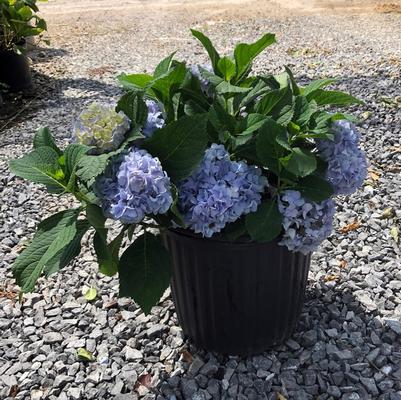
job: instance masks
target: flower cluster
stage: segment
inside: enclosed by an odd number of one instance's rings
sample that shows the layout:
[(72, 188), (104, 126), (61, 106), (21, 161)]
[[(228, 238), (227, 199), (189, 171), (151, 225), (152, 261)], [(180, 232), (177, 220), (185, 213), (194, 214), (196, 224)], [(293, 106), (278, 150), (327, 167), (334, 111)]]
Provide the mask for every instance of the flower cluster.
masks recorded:
[(152, 100), (145, 100), (148, 110), (147, 120), (143, 128), (142, 132), (144, 136), (149, 137), (153, 134), (155, 130), (162, 128), (165, 124), (164, 117), (160, 108), (159, 104)]
[(170, 181), (157, 158), (153, 158), (146, 150), (138, 149), (132, 149), (131, 151), (116, 157), (108, 167), (103, 175), (97, 179), (94, 190), (100, 200), (101, 200), (104, 213), (107, 217), (121, 221), (126, 224), (137, 223), (141, 221), (146, 215), (166, 213), (172, 204), (172, 199)]
[(320, 139), (316, 141), (316, 145), (323, 160), (328, 163), (327, 176), (327, 180), (331, 183), (336, 194), (350, 194), (354, 192), (362, 185), (367, 173), (367, 163), (366, 158), (359, 146), (359, 135), (355, 126), (348, 121), (345, 120), (335, 121), (332, 127), (332, 132), (334, 136), (334, 141)]
[(293, 190), (286, 190), (279, 198), (278, 204), (279, 210), (283, 217), (283, 223), (284, 233), (279, 244), (285, 246), (291, 251), (298, 251), (305, 254), (316, 250), (320, 243), (330, 235), (333, 226), (333, 218), (335, 211), (335, 203), (332, 199), (325, 200), (319, 203), (313, 202), (309, 202), (301, 196), (300, 192)]
[(114, 107), (110, 105), (100, 104), (95, 102), (81, 112), (73, 127), (73, 133), (77, 142), (88, 146), (92, 146), (96, 148), (95, 153), (103, 153), (117, 149), (123, 141), (125, 135), (130, 128), (130, 119), (121, 111), (117, 113)]
[(243, 161), (236, 162), (230, 160), (230, 156), (223, 145), (212, 144), (210, 148), (206, 150), (203, 160), (195, 172), (183, 181), (179, 188), (179, 206), (184, 216), (185, 223), (197, 233), (201, 233), (205, 237), (210, 237), (224, 228), (227, 223), (234, 222), (243, 215), (256, 211), (257, 207), (261, 201), (261, 195), (267, 185), (267, 179), (261, 174), (261, 170), (257, 167), (248, 165)]
[(200, 68), (202, 68), (212, 73), (213, 73), (213, 69), (211, 65), (208, 64), (204, 65), (200, 65), (200, 66), (195, 64), (190, 66), (190, 71), (192, 75), (196, 77), (199, 81), (200, 85), (202, 91), (206, 94), (208, 93), (210, 83), (208, 79), (203, 77), (201, 73)]

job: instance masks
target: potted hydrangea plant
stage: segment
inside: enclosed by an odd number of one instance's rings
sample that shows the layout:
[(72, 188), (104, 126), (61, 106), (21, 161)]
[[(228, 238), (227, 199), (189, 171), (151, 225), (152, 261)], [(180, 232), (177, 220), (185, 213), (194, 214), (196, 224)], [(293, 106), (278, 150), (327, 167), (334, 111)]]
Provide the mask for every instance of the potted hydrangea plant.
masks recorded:
[(36, 0), (0, 0), (0, 82), (7, 85), (13, 90), (25, 89), (31, 85), (31, 76), (29, 62), (25, 54), (25, 50), (26, 38), (36, 36), (41, 37), (42, 33), (47, 29), (45, 20), (37, 14), (39, 10), (36, 4)]
[(116, 105), (92, 104), (79, 115), (73, 130), (74, 141), (61, 151), (46, 127), (35, 134), (33, 152), (10, 162), (11, 170), (18, 176), (45, 185), (51, 193), (74, 195), (80, 204), (75, 208), (62, 211), (42, 221), (30, 245), (19, 256), (13, 266), (14, 275), (23, 292), (33, 291), (36, 280), (43, 274), (49, 275), (66, 266), (79, 254), (81, 240), (86, 231), (93, 230), (93, 244), (101, 272), (108, 275), (119, 274), (120, 296), (131, 296), (147, 314), (170, 284), (179, 320), (185, 333), (201, 346), (224, 353), (249, 354), (261, 351), (288, 338), (294, 329), (302, 306), (311, 254), (331, 232), (335, 209), (334, 196), (352, 193), (363, 183), (366, 173), (366, 159), (359, 145), (359, 135), (349, 115), (330, 111), (332, 106), (343, 106), (361, 102), (347, 93), (324, 89), (333, 79), (316, 80), (304, 87), (298, 86), (290, 69), (279, 75), (251, 75), (252, 60), (264, 49), (275, 42), (274, 35), (268, 33), (253, 44), (239, 43), (231, 56), (220, 56), (206, 36), (193, 30), (193, 34), (205, 47), (210, 57), (211, 66), (189, 66), (170, 55), (158, 64), (153, 74), (122, 74), (119, 79), (125, 91)]

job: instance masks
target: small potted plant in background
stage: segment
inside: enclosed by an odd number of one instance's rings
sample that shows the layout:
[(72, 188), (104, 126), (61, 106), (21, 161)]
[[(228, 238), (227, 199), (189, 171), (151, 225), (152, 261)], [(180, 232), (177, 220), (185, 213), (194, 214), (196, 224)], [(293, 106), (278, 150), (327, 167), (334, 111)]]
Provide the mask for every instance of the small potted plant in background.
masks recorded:
[(0, 82), (7, 85), (12, 90), (20, 90), (31, 86), (31, 76), (29, 62), (25, 54), (26, 44), (27, 38), (37, 36), (41, 37), (42, 33), (46, 30), (46, 23), (44, 19), (39, 17), (37, 13), (39, 10), (36, 4), (36, 0), (0, 0)]
[[(89, 230), (93, 231), (93, 244), (101, 272), (108, 275), (119, 273), (120, 295), (132, 297), (147, 314), (170, 284), (179, 320), (185, 333), (203, 348), (231, 354), (253, 354), (285, 341), (294, 330), (303, 302), (311, 254), (331, 232), (335, 207), (333, 196), (353, 193), (362, 183), (366, 174), (366, 159), (359, 146), (359, 137), (350, 115), (330, 112), (330, 107), (361, 103), (346, 93), (324, 89), (333, 79), (316, 80), (304, 87), (298, 86), (290, 69), (279, 75), (251, 75), (252, 60), (276, 39), (273, 34), (267, 34), (253, 44), (239, 43), (231, 56), (220, 56), (208, 38), (198, 31), (191, 32), (204, 45), (210, 57), (211, 66), (189, 66), (169, 56), (158, 64), (153, 74), (123, 74), (119, 79), (126, 91), (116, 105), (92, 104), (81, 113), (74, 126), (74, 141), (63, 150), (57, 146), (48, 129), (41, 129), (34, 138), (34, 151), (9, 164), (16, 175), (45, 185), (50, 193), (75, 195), (80, 205), (73, 209), (61, 211), (41, 222), (31, 243), (19, 256), (13, 266), (14, 275), (23, 292), (33, 291), (36, 281), (43, 273), (47, 276), (63, 268), (79, 254), (81, 238)], [(119, 231), (109, 231), (106, 219), (115, 220)]]

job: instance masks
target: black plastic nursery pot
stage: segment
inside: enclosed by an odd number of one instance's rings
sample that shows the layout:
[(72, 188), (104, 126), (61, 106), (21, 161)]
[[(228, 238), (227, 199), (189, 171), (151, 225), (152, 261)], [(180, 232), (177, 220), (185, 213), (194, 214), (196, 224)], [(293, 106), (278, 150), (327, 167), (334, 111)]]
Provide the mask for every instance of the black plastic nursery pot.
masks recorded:
[(28, 88), (32, 85), (31, 71), (28, 59), (24, 54), (18, 54), (10, 50), (6, 51), (0, 51), (0, 83), (6, 84), (10, 90), (15, 91), (22, 90)]
[(179, 321), (185, 334), (191, 338), (197, 345), (207, 350), (232, 355), (248, 355), (260, 353), (272, 346), (282, 343), (290, 337), (294, 330), (302, 308), (310, 263), (310, 256), (291, 252), (285, 247), (279, 246), (277, 241), (265, 243), (230, 242), (196, 237), (185, 231), (169, 230), (166, 234), (166, 243), (172, 257), (173, 266), (172, 293)]

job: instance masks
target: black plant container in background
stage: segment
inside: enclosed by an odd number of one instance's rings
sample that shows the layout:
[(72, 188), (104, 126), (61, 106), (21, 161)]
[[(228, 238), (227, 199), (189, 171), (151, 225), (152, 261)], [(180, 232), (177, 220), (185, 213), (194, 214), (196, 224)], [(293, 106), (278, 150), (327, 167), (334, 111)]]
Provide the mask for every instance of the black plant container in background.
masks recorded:
[(18, 54), (10, 50), (5, 51), (0, 51), (0, 83), (6, 84), (11, 91), (17, 91), (29, 88), (32, 84), (31, 74), (29, 62), (27, 57), (22, 54)]
[(207, 350), (232, 355), (248, 355), (260, 353), (272, 346), (282, 343), (290, 337), (294, 330), (302, 308), (310, 263), (310, 256), (288, 251), (285, 247), (279, 246), (277, 241), (266, 243), (236, 243), (196, 237), (184, 231), (172, 230), (166, 232), (166, 243), (172, 257), (173, 265), (172, 293), (179, 321), (184, 332), (188, 336), (199, 346)]

